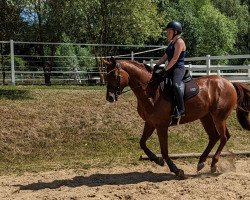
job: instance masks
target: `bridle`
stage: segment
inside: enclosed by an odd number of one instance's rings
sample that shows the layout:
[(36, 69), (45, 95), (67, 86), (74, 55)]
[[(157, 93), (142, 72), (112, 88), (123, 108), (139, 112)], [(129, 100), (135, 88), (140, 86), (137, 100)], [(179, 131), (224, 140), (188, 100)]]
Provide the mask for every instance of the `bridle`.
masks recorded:
[(112, 72), (116, 70), (117, 67), (117, 73), (116, 82), (116, 86), (114, 87), (110, 85), (107, 85), (108, 90), (110, 88), (114, 90), (114, 92), (116, 100), (118, 96), (122, 93), (120, 87), (121, 89), (121, 75), (120, 70), (121, 72), (120, 68), (121, 69), (120, 63), (117, 63), (114, 69), (108, 72), (107, 71), (107, 75), (108, 75)]
[(107, 88), (110, 88), (115, 90), (114, 95), (115, 93), (115, 98), (117, 99), (119, 95), (123, 94), (137, 88), (141, 88), (143, 84), (145, 86), (146, 86), (150, 83), (154, 81), (155, 80), (148, 81), (150, 82), (143, 83), (135, 87), (129, 89), (125, 91), (121, 91), (121, 72), (120, 74), (121, 68), (120, 63), (117, 63), (114, 69), (108, 72), (107, 75), (114, 71), (117, 68), (116, 86), (114, 87), (110, 85), (107, 85)]
[(120, 63), (118, 63), (116, 64), (118, 73), (117, 75), (117, 79), (116, 83), (117, 81), (116, 88), (116, 92), (117, 98), (121, 93), (120, 89), (121, 79), (120, 70), (121, 66), (120, 68)]

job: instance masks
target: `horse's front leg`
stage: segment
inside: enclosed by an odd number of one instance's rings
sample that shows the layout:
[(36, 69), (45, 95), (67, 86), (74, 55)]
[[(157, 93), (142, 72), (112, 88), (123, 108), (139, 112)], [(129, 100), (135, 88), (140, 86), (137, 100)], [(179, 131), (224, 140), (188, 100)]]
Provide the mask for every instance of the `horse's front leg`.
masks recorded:
[(161, 153), (163, 158), (166, 162), (171, 172), (175, 173), (178, 177), (183, 178), (183, 179), (186, 178), (182, 169), (177, 168), (177, 167), (171, 159), (168, 154), (168, 127), (164, 125), (165, 126), (161, 126), (157, 127), (157, 132), (161, 149)]
[(152, 134), (155, 129), (154, 126), (150, 125), (149, 123), (145, 122), (144, 127), (143, 134), (140, 140), (140, 146), (151, 161), (153, 161), (157, 164), (161, 166), (164, 166), (164, 161), (160, 156), (160, 158), (155, 155), (146, 145), (146, 142), (148, 139)]

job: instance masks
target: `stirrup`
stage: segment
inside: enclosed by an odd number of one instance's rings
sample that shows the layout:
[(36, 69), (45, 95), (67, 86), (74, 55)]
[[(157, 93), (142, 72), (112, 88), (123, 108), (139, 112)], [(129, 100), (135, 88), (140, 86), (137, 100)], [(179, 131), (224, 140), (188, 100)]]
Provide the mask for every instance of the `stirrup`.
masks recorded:
[(169, 126), (174, 125), (179, 125), (180, 124), (181, 116), (179, 118), (175, 118), (171, 117), (171, 122), (170, 120)]
[(174, 108), (173, 114), (170, 116), (173, 118), (178, 119), (182, 117), (183, 116), (185, 116), (185, 111), (178, 112), (180, 111), (178, 109), (176, 105)]

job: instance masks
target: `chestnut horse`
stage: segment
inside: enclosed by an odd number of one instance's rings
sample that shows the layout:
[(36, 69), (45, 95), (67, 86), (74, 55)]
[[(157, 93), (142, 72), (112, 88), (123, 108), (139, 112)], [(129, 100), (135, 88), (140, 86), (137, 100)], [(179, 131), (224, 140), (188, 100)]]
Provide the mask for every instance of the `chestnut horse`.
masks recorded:
[[(149, 97), (147, 93), (147, 86), (150, 81), (152, 74), (144, 64), (133, 61), (121, 60), (116, 60), (111, 57), (111, 61), (103, 61), (107, 71), (106, 78), (107, 88), (106, 99), (110, 102), (116, 101), (126, 86), (129, 86), (137, 98), (137, 109), (140, 116), (145, 122), (144, 127), (143, 134), (140, 140), (140, 146), (151, 161), (163, 166), (165, 160), (171, 172), (175, 173), (178, 177), (185, 178), (184, 171), (178, 168), (169, 157), (168, 152), (168, 130), (171, 119), (172, 103), (164, 98), (160, 93), (158, 87), (158, 91), (154, 98)], [(201, 170), (210, 152), (219, 139), (220, 141), (218, 148), (212, 159), (211, 168), (211, 172), (215, 172), (218, 160), (223, 148), (230, 137), (226, 122), (228, 117), (237, 104), (237, 118), (243, 128), (250, 131), (250, 120), (248, 116), (250, 111), (250, 89), (246, 85), (239, 83), (232, 83), (225, 79), (219, 76), (207, 76), (194, 79), (199, 87), (199, 93), (195, 96), (185, 101), (186, 115), (180, 119), (180, 124), (191, 122), (199, 119), (208, 135), (209, 141), (206, 148), (200, 157), (197, 167), (197, 171)], [(146, 145), (146, 141), (152, 134), (156, 128), (161, 150), (162, 158), (158, 158)]]

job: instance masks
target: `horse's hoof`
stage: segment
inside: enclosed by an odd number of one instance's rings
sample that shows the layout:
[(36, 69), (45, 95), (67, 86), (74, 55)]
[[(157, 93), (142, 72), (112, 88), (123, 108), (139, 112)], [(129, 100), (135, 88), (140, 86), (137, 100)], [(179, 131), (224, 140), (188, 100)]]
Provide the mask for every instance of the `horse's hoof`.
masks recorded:
[(187, 179), (187, 177), (184, 172), (183, 170), (179, 169), (178, 168), (178, 172), (176, 174), (177, 177), (181, 179)]
[(197, 166), (197, 172), (198, 172), (204, 168), (205, 167), (205, 163), (203, 161), (202, 163), (198, 163)]
[(217, 170), (217, 166), (215, 165), (213, 166), (211, 166), (211, 173), (215, 173)]
[(158, 158), (154, 160), (155, 163), (161, 166), (164, 166), (164, 161), (162, 157), (156, 157)]

